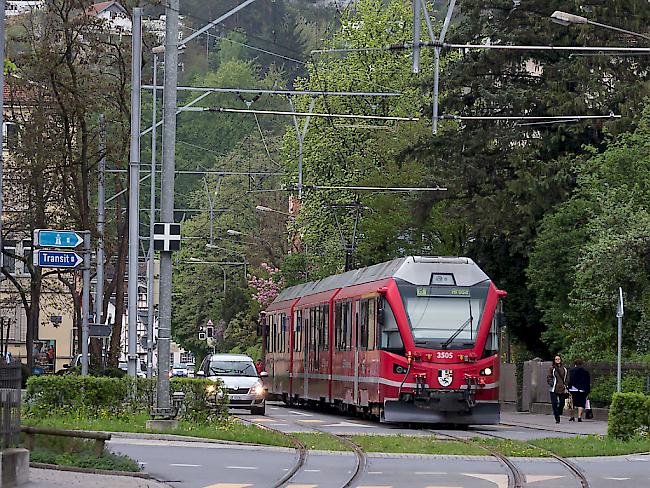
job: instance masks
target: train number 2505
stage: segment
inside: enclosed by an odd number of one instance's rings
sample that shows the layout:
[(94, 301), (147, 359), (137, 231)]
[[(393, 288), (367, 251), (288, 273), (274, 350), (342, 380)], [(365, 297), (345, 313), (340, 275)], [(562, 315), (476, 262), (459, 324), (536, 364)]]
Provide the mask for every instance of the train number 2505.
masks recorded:
[(441, 352), (437, 352), (437, 359), (452, 359), (454, 355), (452, 354), (454, 353), (450, 352), (443, 351)]

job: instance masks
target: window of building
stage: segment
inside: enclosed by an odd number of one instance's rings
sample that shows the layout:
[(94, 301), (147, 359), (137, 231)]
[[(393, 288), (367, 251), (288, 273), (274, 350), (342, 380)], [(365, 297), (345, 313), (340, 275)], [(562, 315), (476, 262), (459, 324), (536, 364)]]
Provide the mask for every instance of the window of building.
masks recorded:
[(32, 245), (33, 245), (31, 240), (27, 239), (22, 241), (22, 255), (26, 262), (21, 263), (22, 267), (22, 272), (27, 275), (29, 272), (27, 264), (32, 262)]
[[(5, 240), (3, 244), (4, 246), (5, 252), (2, 253), (2, 264), (5, 269), (11, 274), (15, 274), (16, 270), (16, 264), (14, 256), (16, 252), (16, 241), (9, 240)], [(9, 252), (11, 256), (7, 254)]]

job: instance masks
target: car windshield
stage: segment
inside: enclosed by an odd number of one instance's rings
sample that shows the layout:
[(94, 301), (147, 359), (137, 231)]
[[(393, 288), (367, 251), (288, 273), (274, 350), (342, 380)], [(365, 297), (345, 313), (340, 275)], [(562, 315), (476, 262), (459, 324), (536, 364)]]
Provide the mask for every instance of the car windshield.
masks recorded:
[(489, 284), (482, 283), (473, 287), (437, 286), (417, 286), (404, 284), (399, 286), (408, 319), (416, 346), (432, 349), (460, 349), (473, 347), (476, 339), (487, 296)]
[(253, 363), (248, 361), (238, 361), (219, 360), (215, 361), (210, 361), (209, 367), (210, 375), (217, 376), (251, 376), (258, 377), (257, 371)]

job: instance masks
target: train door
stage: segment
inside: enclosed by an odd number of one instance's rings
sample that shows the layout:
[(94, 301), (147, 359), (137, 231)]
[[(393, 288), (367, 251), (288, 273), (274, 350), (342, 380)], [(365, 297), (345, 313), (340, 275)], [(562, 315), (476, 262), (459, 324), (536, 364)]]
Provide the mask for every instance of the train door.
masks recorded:
[(322, 381), (319, 374), (320, 367), (319, 362), (320, 358), (319, 349), (320, 332), (321, 314), (320, 315), (321, 307), (317, 306), (310, 309), (310, 322), (309, 329), (308, 350), (307, 373), (309, 384), (309, 388), (308, 393), (312, 399), (319, 399)]
[(359, 300), (354, 300), (354, 308), (352, 312), (353, 322), (353, 333), (354, 335), (352, 344), (354, 349), (354, 381), (353, 400), (355, 405), (358, 405), (359, 401), (359, 364), (360, 356), (359, 352), (360, 344), (359, 337), (360, 339), (360, 333), (359, 326), (360, 328), (359, 313)]
[(309, 309), (303, 309), (303, 342), (302, 349), (303, 353), (302, 357), (303, 385), (303, 393), (302, 395), (304, 399), (308, 399), (309, 389), (309, 377), (308, 379), (310, 349), (309, 345), (310, 341), (312, 322)]

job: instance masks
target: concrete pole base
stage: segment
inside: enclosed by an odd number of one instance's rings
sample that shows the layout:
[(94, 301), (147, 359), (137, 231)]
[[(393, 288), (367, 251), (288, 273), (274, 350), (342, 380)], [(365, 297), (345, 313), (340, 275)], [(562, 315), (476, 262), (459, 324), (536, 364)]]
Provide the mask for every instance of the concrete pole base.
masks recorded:
[(28, 483), (29, 479), (29, 450), (20, 448), (0, 450), (0, 488), (7, 488), (16, 487)]
[(159, 431), (170, 430), (176, 430), (178, 427), (178, 420), (174, 419), (168, 420), (152, 419), (150, 420), (146, 420), (146, 429), (151, 430)]

